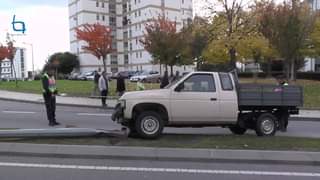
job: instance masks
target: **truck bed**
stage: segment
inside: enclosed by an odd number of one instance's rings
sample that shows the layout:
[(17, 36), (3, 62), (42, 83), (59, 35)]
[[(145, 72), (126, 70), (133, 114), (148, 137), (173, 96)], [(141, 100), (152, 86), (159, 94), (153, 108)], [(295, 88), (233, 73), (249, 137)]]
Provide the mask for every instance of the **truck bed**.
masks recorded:
[(238, 94), (239, 110), (252, 110), (252, 108), (259, 109), (264, 109), (268, 108), (271, 109), (275, 107), (279, 108), (284, 107), (291, 109), (295, 109), (295, 108), (303, 106), (303, 91), (302, 87), (293, 85), (285, 86), (270, 85), (262, 84), (238, 84)]

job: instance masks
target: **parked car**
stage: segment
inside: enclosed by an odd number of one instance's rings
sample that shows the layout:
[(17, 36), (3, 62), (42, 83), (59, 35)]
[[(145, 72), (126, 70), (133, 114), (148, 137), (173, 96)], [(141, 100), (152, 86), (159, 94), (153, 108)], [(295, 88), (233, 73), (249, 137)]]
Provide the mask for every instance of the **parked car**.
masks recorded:
[(161, 80), (161, 74), (160, 76), (159, 72), (155, 71), (144, 71), (135, 75), (130, 78), (130, 81), (133, 82), (141, 81), (145, 83), (159, 83)]
[(137, 73), (136, 71), (121, 71), (119, 72), (114, 74), (114, 75), (110, 78), (115, 79), (120, 75), (126, 79), (129, 79)]
[(86, 80), (88, 80), (93, 81), (94, 79), (95, 73), (96, 72), (93, 71), (85, 73)]
[[(117, 122), (129, 128), (130, 131), (143, 138), (153, 139), (159, 137), (162, 133), (164, 127), (195, 127), (218, 126), (230, 129), (232, 133), (240, 135), (244, 134), (249, 129), (254, 130), (258, 136), (274, 136), (277, 130), (283, 130), (281, 125), (287, 123), (291, 114), (299, 114), (299, 107), (303, 107), (303, 91), (302, 87), (294, 85), (282, 86), (274, 85), (252, 84), (239, 84), (237, 78), (230, 73), (214, 72), (192, 72), (175, 83), (168, 86), (164, 89), (125, 93), (120, 99), (112, 115), (112, 120)], [(280, 87), (281, 91), (274, 91)]]
[(79, 75), (79, 73), (73, 73), (69, 75), (68, 79), (71, 80), (77, 80), (77, 78)]

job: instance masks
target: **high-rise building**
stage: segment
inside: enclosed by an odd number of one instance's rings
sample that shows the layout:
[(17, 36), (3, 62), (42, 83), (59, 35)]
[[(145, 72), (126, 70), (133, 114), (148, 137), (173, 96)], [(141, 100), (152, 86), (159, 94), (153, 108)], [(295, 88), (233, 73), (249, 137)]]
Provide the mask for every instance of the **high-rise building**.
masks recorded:
[(160, 66), (151, 64), (152, 57), (143, 47), (140, 42), (143, 37), (145, 26), (149, 19), (156, 18), (161, 15), (165, 15), (168, 19), (177, 23), (177, 29), (180, 30), (190, 22), (193, 15), (192, 4), (192, 0), (69, 0), (70, 41), (71, 52), (79, 55), (80, 59), (80, 67), (81, 71), (88, 71), (95, 70), (102, 66), (102, 61), (100, 61), (92, 55), (87, 53), (82, 50), (83, 42), (77, 40), (75, 34), (75, 28), (87, 23), (92, 24), (97, 22), (104, 25), (109, 26), (112, 30), (113, 41), (112, 46), (115, 51), (107, 57), (107, 63), (108, 71), (115, 72), (126, 70), (158, 70)]
[[(1, 60), (0, 66), (1, 64), (1, 78), (8, 79), (12, 79), (15, 77), (14, 73), (16, 73), (16, 76), (17, 78), (23, 80), (21, 79), (27, 78), (26, 58), (26, 54), (25, 51), (27, 51), (23, 48), (17, 48), (17, 49), (13, 62), (14, 65), (12, 70), (11, 68), (11, 64), (10, 60), (6, 59), (2, 61)], [(13, 72), (11, 71), (14, 70)]]
[(320, 8), (320, 0), (307, 0), (313, 10), (319, 10)]

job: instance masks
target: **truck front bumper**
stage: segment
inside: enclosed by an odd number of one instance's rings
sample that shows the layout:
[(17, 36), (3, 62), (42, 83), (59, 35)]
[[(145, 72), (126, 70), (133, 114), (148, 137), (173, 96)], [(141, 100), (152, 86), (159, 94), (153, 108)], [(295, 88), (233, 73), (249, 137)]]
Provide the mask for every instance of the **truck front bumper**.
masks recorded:
[(117, 104), (112, 114), (111, 119), (116, 122), (121, 123), (124, 121), (124, 109), (125, 108), (121, 107), (121, 104)]

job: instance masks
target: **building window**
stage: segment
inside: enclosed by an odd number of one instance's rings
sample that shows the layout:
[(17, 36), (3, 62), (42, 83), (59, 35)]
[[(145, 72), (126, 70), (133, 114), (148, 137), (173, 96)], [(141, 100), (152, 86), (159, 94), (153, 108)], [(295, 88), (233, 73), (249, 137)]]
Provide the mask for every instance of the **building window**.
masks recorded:
[(116, 18), (115, 17), (111, 17), (109, 18), (110, 22), (110, 26), (116, 26)]
[(184, 0), (182, 0), (182, 4), (184, 4)]
[(96, 20), (99, 20), (99, 14), (96, 15)]
[(136, 46), (138, 43), (138, 38), (136, 38)]
[(142, 58), (142, 52), (140, 52), (140, 58)]
[(102, 8), (106, 7), (104, 6), (104, 2), (102, 2)]
[(137, 1), (137, 0), (134, 0), (136, 5)]
[(127, 53), (124, 57), (124, 64), (129, 64), (129, 57)]
[(139, 13), (139, 18), (141, 15), (141, 10), (139, 10), (138, 15)]
[(136, 58), (138, 58), (138, 52), (136, 52)]
[(132, 43), (130, 43), (130, 51), (132, 51), (133, 50), (132, 45)]
[(96, 7), (99, 7), (99, 2), (97, 1), (96, 3)]
[(103, 15), (102, 18), (103, 21), (105, 21), (105, 15)]
[(137, 12), (135, 12), (135, 17), (137, 17)]
[(118, 72), (118, 68), (116, 67), (112, 67), (111, 70), (112, 73), (117, 73)]

